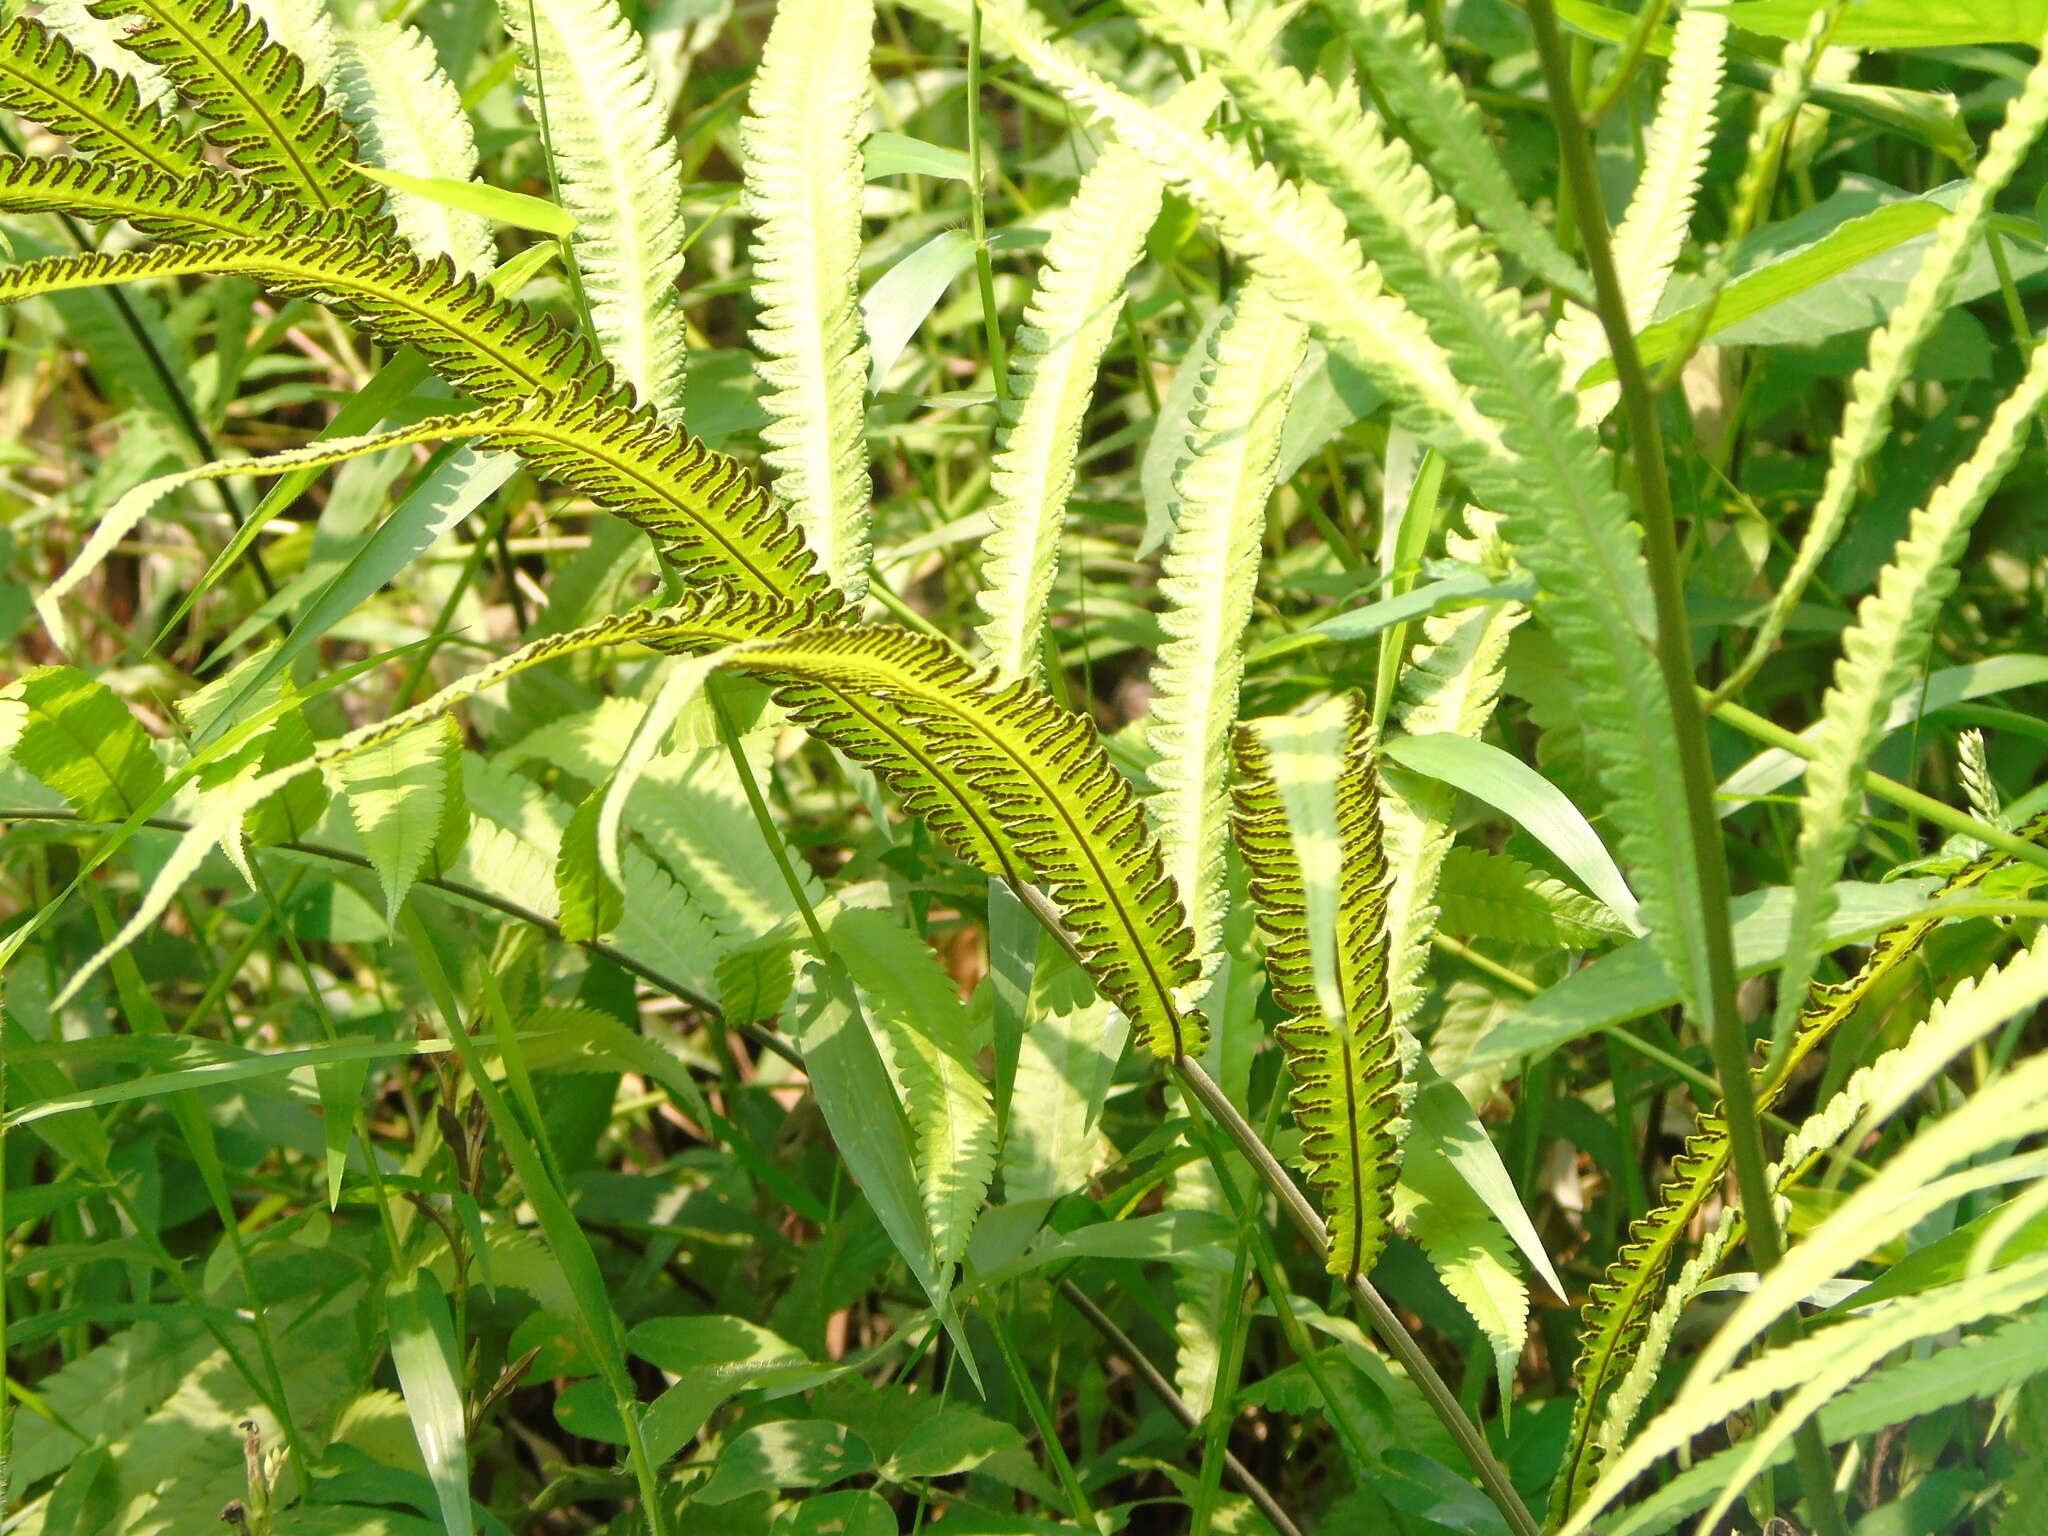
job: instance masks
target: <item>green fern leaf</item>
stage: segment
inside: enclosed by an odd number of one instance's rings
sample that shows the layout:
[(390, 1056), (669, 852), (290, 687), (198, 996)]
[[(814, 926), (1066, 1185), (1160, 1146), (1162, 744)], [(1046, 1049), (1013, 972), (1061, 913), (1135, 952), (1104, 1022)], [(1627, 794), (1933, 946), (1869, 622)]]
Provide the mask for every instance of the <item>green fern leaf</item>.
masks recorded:
[[(1627, 1241), (1601, 1281), (1592, 1287), (1582, 1314), (1581, 1350), (1574, 1368), (1576, 1393), (1564, 1465), (1554, 1486), (1551, 1515), (1559, 1520), (1582, 1500), (1598, 1472), (1600, 1451), (1593, 1434), (1596, 1417), (1637, 1356), (1658, 1289), (1687, 1230), (1722, 1185), (1731, 1162), (1726, 1123), (1717, 1109), (1703, 1118), (1674, 1164), (1656, 1205), (1631, 1225)], [(1857, 972), (1842, 982), (1813, 987), (1783, 1059), (1771, 1073), (1758, 1072), (1754, 1085), (1759, 1113), (1775, 1105), (1799, 1065), (1911, 959), (1942, 919), (1937, 912), (1926, 912), (1881, 932)], [(1972, 861), (1942, 885), (1936, 899), (1968, 891), (2012, 863), (2011, 855), (1991, 853)], [(2017, 834), (2034, 841), (2048, 835), (2048, 813), (2031, 822)]]
[[(1970, 1190), (2012, 1178), (2017, 1172), (1982, 1163), (1982, 1154), (2025, 1138), (2048, 1124), (2048, 1058), (2032, 1058), (1989, 1083), (1953, 1112), (1923, 1130), (1786, 1255), (1741, 1302), (1702, 1353), (1677, 1401), (1614, 1458), (1565, 1528), (1583, 1530), (1630, 1480), (1688, 1435), (1751, 1399), (1724, 1395), (1796, 1360), (1808, 1374), (1788, 1376), (1782, 1384), (1804, 1383), (1782, 1412), (1794, 1424), (1873, 1362), (1866, 1357), (1844, 1377), (1834, 1373), (1850, 1363), (1850, 1324), (1825, 1329), (1736, 1371), (1741, 1353), (1781, 1314), (1820, 1284)], [(2038, 938), (2029, 950), (1938, 1004), (1906, 1046), (1887, 1054), (1844, 1090), (1849, 1107), (1867, 1117), (1924, 1084), (1929, 1074), (2007, 1019), (2035, 1008), (2048, 993), (2048, 938)], [(1966, 1292), (1949, 1285), (1892, 1304), (1857, 1322), (1921, 1316), (1912, 1309), (1945, 1295), (1954, 1306)], [(1825, 1128), (1808, 1142), (1817, 1151), (1857, 1125), (1857, 1115), (1830, 1106), (1816, 1118)], [(2048, 1280), (2048, 1260), (2034, 1255), (1986, 1278)], [(1965, 1324), (1977, 1316), (1960, 1309), (1944, 1321), (1929, 1313), (1927, 1333)], [(1840, 1353), (1810, 1349), (1831, 1336)], [(1924, 1334), (1887, 1335), (1896, 1347)], [(1774, 1415), (1770, 1436), (1778, 1435), (1783, 1421)]]
[(855, 598), (865, 590), (869, 555), (864, 381), (869, 371), (856, 303), (864, 174), (859, 143), (868, 101), (873, 0), (781, 0), (763, 50), (742, 129), (746, 210), (758, 223), (753, 245), (760, 316), (753, 335), (770, 423), (762, 429), (777, 494), (790, 508), (829, 576)]
[(1440, 927), (1448, 931), (1528, 946), (1583, 949), (1630, 937), (1630, 931), (1600, 902), (1514, 858), (1469, 848), (1451, 848), (1444, 859), (1437, 897), (1441, 910)]
[[(1507, 646), (1528, 610), (1506, 602), (1424, 619), (1421, 642), (1398, 677), (1392, 715), (1413, 735), (1445, 733), (1477, 739), (1495, 710), (1504, 678)], [(1388, 892), (1389, 991), (1394, 1023), (1406, 1024), (1423, 1002), (1422, 981), (1438, 916), (1435, 892), (1451, 842), (1449, 820), (1455, 809), (1457, 793), (1439, 781), (1406, 774), (1382, 799), (1382, 820), (1393, 879)], [(1476, 510), (1469, 513), (1470, 537), (1446, 531), (1446, 551), (1453, 556), (1490, 571), (1506, 569), (1507, 559), (1494, 518)]]
[(1267, 970), (1274, 995), (1291, 1017), (1277, 1029), (1297, 1084), (1290, 1098), (1312, 1184), (1326, 1196), (1331, 1237), (1328, 1270), (1347, 1277), (1367, 1273), (1385, 1245), (1391, 1219), (1399, 1137), (1401, 1061), (1386, 994), (1385, 865), (1369, 718), (1360, 700), (1339, 697), (1310, 715), (1264, 720), (1240, 730), (1236, 741), (1238, 842), (1249, 867), (1259, 923), (1267, 934)]
[(346, 801), (363, 847), (386, 894), (386, 921), (394, 921), (412, 884), (427, 862), (438, 838), (447, 801), (460, 796), (461, 745), (450, 716), (442, 715), (440, 725), (388, 736), (361, 751), (331, 762), (337, 790)]
[(1554, 288), (1577, 297), (1587, 291), (1586, 279), (1545, 228), (1534, 218), (1522, 193), (1514, 187), (1476, 112), (1428, 31), (1426, 21), (1400, 0), (1327, 0), (1325, 6), (1393, 111), (1429, 152), (1429, 164), (1439, 180), (1504, 245)]
[(141, 808), (164, 782), (164, 769), (140, 724), (112, 691), (72, 666), (33, 669), (0, 695), (25, 707), (11, 751), (13, 760), (91, 821), (120, 822)]
[(562, 835), (555, 866), (555, 881), (558, 898), (558, 923), (563, 939), (587, 944), (611, 933), (624, 914), (623, 893), (601, 864), (598, 847), (598, 827), (605, 792), (602, 785), (579, 803)]
[(729, 950), (718, 958), (716, 969), (720, 1012), (727, 1023), (734, 1026), (770, 1020), (780, 1013), (791, 997), (795, 979), (791, 946), (785, 941), (771, 941)]
[[(1054, 224), (1014, 348), (1002, 437), (991, 472), (993, 526), (978, 579), (977, 599), (985, 618), (976, 637), (1004, 679), (1034, 675), (1087, 410), (1092, 402), (1100, 363), (1116, 334), (1130, 270), (1140, 257), (1163, 196), (1161, 180), (1140, 157), (1123, 146), (1110, 146), (1090, 168)], [(1179, 121), (1196, 122), (1213, 107), (1216, 92), (1207, 87), (1188, 87), (1167, 111)]]
[(499, 8), (520, 52), (523, 78), (542, 109), (562, 203), (578, 221), (571, 247), (600, 346), (616, 370), (664, 420), (675, 420), (683, 399), (686, 344), (683, 307), (677, 285), (684, 261), (685, 231), (679, 194), (683, 174), (641, 38), (617, 0), (501, 0)]
[(973, 1064), (967, 1009), (931, 948), (884, 912), (846, 908), (829, 925), (833, 949), (852, 976), (906, 1109), (915, 1141), (915, 1159), (938, 1266), (943, 1274), (962, 1258), (995, 1169), (995, 1118), (990, 1093)]
[[(1369, 375), (1396, 405), (1398, 418), (1442, 451), (1485, 503), (1499, 512), (1517, 557), (1541, 583), (1537, 611), (1572, 655), (1590, 736), (1600, 756), (1613, 813), (1643, 893), (1643, 913), (1659, 953), (1688, 1001), (1698, 997), (1709, 915), (1698, 904), (1691, 833), (1680, 799), (1666, 790), (1678, 777), (1676, 735), (1654, 659), (1654, 624), (1639, 531), (1519, 300), (1400, 144), (1386, 141), (1352, 96), (1267, 61), (1213, 6), (1176, 5), (1170, 33), (1198, 45), (1246, 110), (1299, 158), (1316, 182), (1297, 187), (1214, 136), (1186, 132), (1102, 80), (1055, 43), (1019, 0), (989, 0), (984, 14), (1031, 67), (1109, 126), (1205, 208), (1221, 232), (1298, 316)], [(1378, 291), (1376, 274), (1344, 228), (1347, 219), (1361, 232), (1384, 278), (1416, 307), (1411, 310)]]
[(1002, 1154), (1005, 1203), (1050, 1202), (1083, 1187), (1100, 1166), (1097, 1155), (1103, 1143), (1099, 1120), (1128, 1031), (1113, 1007), (1101, 997), (1085, 975), (1047, 936), (1041, 940), (1027, 998), (1011, 1104), (1028, 1108), (1009, 1117)]
[(104, 161), (0, 156), (0, 210), (62, 213), (93, 222), (127, 220), (147, 232), (171, 238), (260, 238), (284, 232), (328, 240), (347, 234), (349, 227), (339, 215), (311, 217), (295, 206), (236, 178), (203, 167), (181, 176)]
[(1829, 451), (1827, 475), (1793, 561), (1759, 627), (1741, 670), (1750, 671), (1778, 640), (1819, 565), (1842, 531), (1867, 468), (1889, 434), (1892, 403), (1913, 370), (1918, 353), (1947, 310), (1970, 253), (1976, 248), (2000, 192), (2006, 187), (2048, 122), (2048, 54), (2043, 55), (2029, 72), (2022, 90), (2009, 103), (2004, 121), (1992, 137), (1960, 203), (1941, 224), (1902, 301), (1870, 339), (1867, 361), (1850, 383), (1843, 420)]
[(187, 135), (161, 108), (144, 100), (134, 79), (96, 65), (63, 37), (29, 17), (19, 17), (0, 31), (0, 104), (73, 141), (80, 151), (113, 163), (179, 178), (201, 170), (204, 164), (198, 139)]
[(361, 154), (353, 136), (299, 56), (271, 40), (262, 24), (235, 0), (98, 0), (91, 13), (105, 20), (134, 16), (140, 22), (124, 39), (124, 46), (160, 68), (212, 123), (208, 136), (223, 149), (228, 164), (245, 172), (259, 184), (318, 209), (341, 212), (361, 222), (367, 231), (383, 234), (391, 227), (380, 190), (354, 167)]
[(1227, 961), (1220, 941), (1228, 900), (1224, 884), (1230, 729), (1237, 716), (1243, 661), (1242, 635), (1250, 616), (1265, 518), (1293, 376), (1306, 350), (1306, 329), (1283, 314), (1264, 286), (1253, 284), (1240, 293), (1211, 337), (1191, 425), (1189, 451), (1174, 475), (1175, 529), (1165, 558), (1162, 582), (1164, 643), (1151, 676), (1156, 692), (1147, 739), (1156, 754), (1150, 773), (1157, 790), (1148, 805), (1171, 876), (1188, 909), (1198, 963), (1210, 983)]
[(999, 689), (943, 644), (892, 628), (826, 628), (743, 647), (730, 662), (782, 684), (779, 697), (798, 721), (882, 776), (955, 850), (988, 873), (1037, 882), (1061, 914), (1100, 989), (1122, 1010), (1150, 1051), (1164, 1058), (1199, 1054), (1205, 1042), (1204, 1020), (1188, 999), (1198, 975), (1184, 914), (1131, 786), (1111, 766), (1088, 719), (1059, 709), (1047, 696), (1020, 682)]
[[(334, 92), (343, 115), (355, 131), (368, 165), (422, 178), (470, 179), (478, 163), (474, 134), (459, 93), (439, 64), (430, 40), (415, 29), (367, 13), (341, 30)], [(480, 274), (491, 264), (492, 244), (489, 224), (481, 217), (414, 194), (399, 192), (390, 199), (398, 234), (425, 257), (447, 256), (461, 273)]]
[(1515, 1257), (1515, 1246), (1504, 1227), (1456, 1169), (1438, 1144), (1410, 1137), (1393, 1200), (1393, 1214), (1404, 1232), (1422, 1249), (1444, 1285), (1471, 1316), (1491, 1349), (1504, 1401), (1511, 1393), (1514, 1367), (1526, 1340), (1529, 1311), (1528, 1289)]
[(177, 110), (176, 89), (160, 69), (130, 52), (121, 42), (130, 26), (126, 21), (107, 22), (91, 14), (88, 0), (44, 0), (37, 10), (37, 20), (49, 31), (57, 33), (100, 69), (132, 80), (142, 104), (169, 112)]
[[(1671, 273), (1684, 246), (1717, 124), (1729, 22), (1726, 11), (1710, 5), (1686, 4), (1675, 27), (1668, 76), (1646, 139), (1643, 167), (1625, 215), (1614, 236), (1612, 254), (1632, 329), (1640, 331), (1654, 321)], [(1608, 353), (1605, 334), (1597, 313), (1580, 305), (1567, 311), (1554, 336), (1553, 349), (1562, 361), (1565, 380), (1575, 381)], [(1619, 399), (1619, 385), (1605, 384), (1580, 393), (1580, 416), (1591, 423), (1605, 419)]]
[[(1997, 408), (1971, 455), (1909, 520), (1906, 534), (1842, 640), (1842, 655), (1813, 733), (1814, 753), (1805, 775), (1785, 962), (1780, 974), (1777, 1032), (1783, 1035), (1819, 955), (1819, 935), (1834, 907), (1832, 886), (1853, 841), (1870, 756), (1882, 734), (1891, 703), (1923, 660), (1939, 611), (1959, 579), (1956, 567), (1978, 513), (2022, 452), (2048, 390), (2048, 356), (2037, 350), (2017, 388)], [(2048, 70), (2042, 71), (2036, 127), (2048, 121)]]
[(1885, 1357), (1919, 1342), (1984, 1320), (2025, 1314), (2048, 1295), (2048, 1256), (2037, 1255), (1990, 1272), (1935, 1287), (1864, 1316), (1850, 1317), (1712, 1378), (1696, 1373), (1671, 1405), (1645, 1428), (1578, 1513), (1560, 1529), (1559, 1536), (1581, 1536), (1621, 1492), (1620, 1472), (1646, 1467), (1696, 1433), (1773, 1394), (1786, 1394), (1757, 1433), (1744, 1442), (1738, 1463), (1724, 1474), (1719, 1490), (1699, 1529), (1716, 1529), (1728, 1506), (1799, 1427)]
[(387, 341), (417, 345), (455, 384), (509, 407), (493, 424), (469, 421), (483, 446), (509, 448), (552, 476), (647, 530), (673, 561), (757, 593), (801, 600), (821, 591), (822, 578), (792, 525), (734, 461), (608, 392), (609, 372), (583, 342), (451, 269), (445, 258), (426, 265), (398, 251), (282, 237), (263, 240), (209, 242), (112, 257), (51, 258), (0, 271), (0, 302), (154, 276), (248, 273), (281, 292), (327, 297)]

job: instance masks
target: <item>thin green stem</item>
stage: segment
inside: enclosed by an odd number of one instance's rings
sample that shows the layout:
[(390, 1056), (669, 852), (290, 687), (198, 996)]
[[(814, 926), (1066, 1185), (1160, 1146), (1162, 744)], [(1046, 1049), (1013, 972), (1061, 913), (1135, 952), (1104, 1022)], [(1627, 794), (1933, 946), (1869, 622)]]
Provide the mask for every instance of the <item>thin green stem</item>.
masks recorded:
[(1057, 1429), (1044, 1398), (1033, 1381), (1016, 1347), (1008, 1326), (993, 1307), (982, 1313), (1003, 1357), (1017, 1391), (1034, 1425), (1069, 1503), (1069, 1511), (1075, 1523), (1084, 1531), (1095, 1529), (1092, 1505), (1075, 1469), (1057, 1435)]
[(1010, 398), (1006, 356), (993, 282), (993, 273), (985, 220), (981, 119), (982, 51), (981, 41), (982, 21), (979, 0), (973, 0), (969, 22), (966, 69), (966, 153), (969, 164), (968, 190), (970, 222), (985, 335), (995, 394), (998, 400), (1006, 403)]
[[(1715, 806), (1715, 783), (1695, 677), (1673, 512), (1654, 391), (1641, 359), (1618, 275), (1589, 135), (1576, 105), (1553, 0), (1530, 0), (1528, 11), (1548, 89), (1565, 177), (1573, 189), (1576, 216), (1595, 290), (1596, 307), (1613, 356), (1625, 414), (1657, 625), (1656, 651), (1676, 738), (1698, 904), (1705, 929), (1699, 936), (1704, 974), (1696, 978), (1702, 1024), (1714, 1056), (1750, 1250), (1760, 1273), (1772, 1269), (1783, 1255), (1767, 1154), (1749, 1069), (1750, 1044), (1737, 1007), (1728, 876)], [(1815, 1424), (1806, 1424), (1796, 1442), (1809, 1510), (1824, 1536), (1848, 1536), (1830, 1481), (1825, 1444)]]
[[(1064, 1279), (1058, 1282), (1059, 1293), (1099, 1334), (1182, 1427), (1192, 1432), (1200, 1428), (1200, 1416), (1181, 1398), (1169, 1380), (1103, 1310), (1071, 1281)], [(1235, 1454), (1225, 1450), (1223, 1460), (1225, 1471), (1281, 1536), (1303, 1536), (1302, 1532), (1271, 1492)]]
[[(1365, 1310), (1372, 1328), (1414, 1382), (1465, 1455), (1489, 1497), (1518, 1536), (1539, 1536), (1539, 1527), (1485, 1439), (1402, 1321), (1363, 1274), (1346, 1277), (1346, 1286)], [(1329, 1232), (1301, 1190), (1256, 1132), (1197, 1061), (1183, 1056), (1175, 1059), (1171, 1069), (1192, 1100), (1225, 1132), (1276, 1200), (1292, 1225), (1320, 1252), (1328, 1252)]]
[[(1865, 788), (1874, 796), (1950, 832), (1971, 838), (2025, 863), (2048, 869), (2048, 848), (2030, 842), (1873, 771), (1866, 775)], [(1713, 716), (1758, 741), (1809, 761), (1816, 755), (1816, 749), (1798, 735), (1733, 702), (1720, 700), (1712, 704)], [(1702, 700), (1713, 697), (1701, 689)]]

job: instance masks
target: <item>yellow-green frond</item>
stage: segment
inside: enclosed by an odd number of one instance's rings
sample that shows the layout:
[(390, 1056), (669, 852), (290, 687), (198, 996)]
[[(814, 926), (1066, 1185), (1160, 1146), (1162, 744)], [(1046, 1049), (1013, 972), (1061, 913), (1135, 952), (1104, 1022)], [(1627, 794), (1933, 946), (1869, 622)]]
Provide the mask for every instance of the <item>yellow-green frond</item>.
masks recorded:
[(1277, 1030), (1297, 1085), (1289, 1103), (1303, 1135), (1309, 1182), (1325, 1196), (1331, 1241), (1328, 1270), (1345, 1277), (1369, 1272), (1388, 1239), (1399, 1164), (1401, 1062), (1398, 1037), (1388, 1010), (1385, 917), (1386, 869), (1369, 714), (1360, 699), (1336, 698), (1308, 715), (1261, 720), (1238, 731), (1237, 840), (1250, 870), (1258, 921), (1267, 934), (1268, 981), (1289, 1017)]

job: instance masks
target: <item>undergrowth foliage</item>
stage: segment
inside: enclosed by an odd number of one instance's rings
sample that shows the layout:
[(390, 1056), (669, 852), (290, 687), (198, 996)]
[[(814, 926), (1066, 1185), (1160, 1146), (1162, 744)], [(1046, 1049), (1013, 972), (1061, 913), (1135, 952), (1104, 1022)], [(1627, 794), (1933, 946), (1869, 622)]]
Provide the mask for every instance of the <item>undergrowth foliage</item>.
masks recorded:
[[(1137, 0), (1071, 17), (1015, 0), (623, 7), (610, 0), (452, 0), (400, 16), (342, 0), (56, 0), (0, 29), (0, 300), (12, 329), (0, 409), (17, 433), (0, 554), (36, 577), (9, 615), (24, 668), (0, 696), (3, 994), (0, 1507), (8, 1531), (414, 1532), (1120, 1529), (1169, 1498), (1193, 1528), (1647, 1533), (1728, 1514), (2012, 1535), (2048, 1500), (2048, 1300), (2043, 790), (2037, 654), (2043, 552), (2000, 502), (2043, 479), (2033, 430), (2048, 384), (2028, 305), (2048, 250), (2013, 200), (2048, 117), (2047, 20), (1930, 19), (1895, 4), (1493, 8)], [(1937, 67), (1996, 80), (1961, 106), (1886, 50), (1952, 45)], [(1917, 191), (1880, 179), (1937, 149), (1963, 174)]]

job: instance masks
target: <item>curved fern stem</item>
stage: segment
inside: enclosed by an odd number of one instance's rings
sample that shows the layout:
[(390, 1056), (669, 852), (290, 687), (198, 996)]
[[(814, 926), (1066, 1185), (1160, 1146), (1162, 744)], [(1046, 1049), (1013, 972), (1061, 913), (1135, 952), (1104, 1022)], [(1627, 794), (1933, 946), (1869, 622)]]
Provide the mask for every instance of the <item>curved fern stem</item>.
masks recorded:
[[(1400, 1363), (1467, 1458), (1487, 1494), (1516, 1536), (1540, 1536), (1540, 1528), (1484, 1437), (1407, 1328), (1366, 1277), (1353, 1274), (1344, 1283), (1365, 1310), (1374, 1332)], [(1294, 1228), (1319, 1251), (1329, 1251), (1329, 1232), (1305, 1195), (1217, 1083), (1193, 1060), (1182, 1056), (1170, 1064), (1182, 1088), (1223, 1131), (1248, 1162)]]

